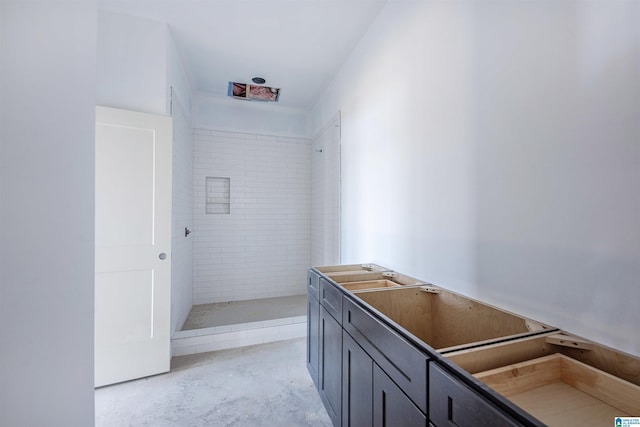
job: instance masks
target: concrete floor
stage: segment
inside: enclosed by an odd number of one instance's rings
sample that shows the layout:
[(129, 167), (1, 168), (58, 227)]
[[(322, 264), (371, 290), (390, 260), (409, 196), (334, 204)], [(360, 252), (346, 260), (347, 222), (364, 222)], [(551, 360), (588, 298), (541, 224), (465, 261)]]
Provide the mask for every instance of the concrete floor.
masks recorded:
[(193, 306), (181, 330), (188, 330), (243, 323), (269, 320), (306, 315), (307, 299), (306, 294), (290, 296), (261, 299), (204, 304)]
[(171, 372), (143, 379), (97, 389), (95, 393), (97, 427), (150, 426), (157, 427), (208, 426), (271, 426), (275, 427), (308, 426), (332, 426), (306, 368), (306, 338), (248, 347), (172, 358)]

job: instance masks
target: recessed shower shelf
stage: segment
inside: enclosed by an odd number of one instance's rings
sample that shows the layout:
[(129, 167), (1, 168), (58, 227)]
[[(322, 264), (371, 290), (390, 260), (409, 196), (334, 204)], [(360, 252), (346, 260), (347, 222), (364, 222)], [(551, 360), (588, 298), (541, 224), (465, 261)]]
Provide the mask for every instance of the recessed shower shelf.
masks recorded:
[(206, 177), (206, 193), (205, 210), (206, 214), (230, 214), (230, 178), (226, 177)]

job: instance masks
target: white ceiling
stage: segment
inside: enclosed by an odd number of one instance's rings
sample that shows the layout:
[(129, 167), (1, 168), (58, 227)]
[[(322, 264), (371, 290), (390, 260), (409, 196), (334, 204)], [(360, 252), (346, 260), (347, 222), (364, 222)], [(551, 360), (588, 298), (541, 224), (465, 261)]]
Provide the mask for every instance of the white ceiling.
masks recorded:
[(387, 0), (150, 0), (99, 0), (99, 9), (166, 22), (174, 38), (194, 90), (217, 95), (226, 95), (228, 82), (233, 81), (250, 83), (251, 77), (260, 76), (266, 79), (266, 85), (281, 88), (279, 105), (301, 109), (310, 109), (320, 96), (383, 6)]

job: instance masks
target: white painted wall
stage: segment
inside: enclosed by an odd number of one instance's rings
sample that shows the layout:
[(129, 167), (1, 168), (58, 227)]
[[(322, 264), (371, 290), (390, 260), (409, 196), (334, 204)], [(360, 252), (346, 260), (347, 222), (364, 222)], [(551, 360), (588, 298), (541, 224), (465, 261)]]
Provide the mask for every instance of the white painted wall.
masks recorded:
[[(187, 70), (184, 65), (181, 55), (177, 48), (174, 38), (170, 30), (166, 28), (167, 40), (167, 48), (166, 75), (167, 75), (165, 87), (166, 95), (168, 103), (171, 103), (172, 97), (172, 92), (174, 98), (177, 96), (182, 104), (185, 116), (191, 123), (192, 119), (192, 105), (193, 91), (191, 82)], [(167, 111), (171, 111), (170, 105)], [(144, 77), (145, 73), (140, 75)]]
[(194, 128), (213, 129), (232, 132), (251, 133), (265, 135), (296, 137), (310, 137), (309, 122), (309, 113), (305, 110), (299, 109), (285, 108), (273, 103), (267, 103), (234, 99), (230, 97), (221, 97), (200, 92), (195, 94), (193, 103), (194, 117)]
[(312, 112), (313, 129), (321, 128), (338, 110), (342, 110), (343, 262), (376, 262), (518, 312), (640, 356), (639, 309), (640, 292), (640, 104), (640, 3), (633, 1), (599, 2), (577, 1), (555, 2), (422, 2), (390, 0)]
[(171, 318), (172, 332), (181, 330), (183, 324), (193, 304), (193, 235), (185, 236), (185, 227), (193, 232), (193, 132), (190, 117), (179, 97), (175, 96), (173, 101), (172, 110), (174, 137), (173, 153), (172, 200), (172, 282)]
[[(306, 294), (306, 273), (310, 260), (310, 139), (196, 129), (194, 148), (194, 304)], [(230, 177), (230, 214), (205, 214), (205, 181), (207, 177)]]
[(169, 49), (168, 45), (169, 33), (165, 23), (100, 10), (98, 14), (97, 73), (97, 84), (96, 95), (98, 104), (111, 107), (156, 114), (168, 114), (168, 90), (167, 86), (168, 58)]
[(179, 331), (191, 308), (193, 291), (192, 284), (193, 240), (184, 236), (184, 227), (193, 228), (193, 200), (192, 189), (193, 147), (192, 116), (191, 112), (192, 94), (191, 84), (172, 36), (166, 23), (99, 10), (98, 16), (98, 53), (97, 94), (98, 104), (113, 107), (155, 114), (172, 115), (174, 134), (173, 148), (172, 241), (172, 290), (171, 319), (172, 331)]
[(340, 117), (338, 113), (315, 135), (312, 141), (311, 162), (311, 243), (310, 253), (312, 266), (332, 265), (341, 264), (340, 248)]
[(193, 230), (193, 134), (191, 104), (192, 100), (192, 90), (189, 78), (170, 32), (168, 32), (167, 43), (167, 78), (166, 87), (169, 92), (170, 110), (173, 120), (174, 139), (173, 143), (172, 210), (172, 281), (171, 318), (172, 332), (180, 330), (190, 311), (193, 304), (193, 235), (185, 236), (184, 229)]
[(0, 426), (89, 426), (94, 424), (93, 360), (94, 244), (94, 155), (96, 44), (96, 6), (94, 1), (58, 2), (6, 0), (0, 3), (0, 171), (0, 337)]

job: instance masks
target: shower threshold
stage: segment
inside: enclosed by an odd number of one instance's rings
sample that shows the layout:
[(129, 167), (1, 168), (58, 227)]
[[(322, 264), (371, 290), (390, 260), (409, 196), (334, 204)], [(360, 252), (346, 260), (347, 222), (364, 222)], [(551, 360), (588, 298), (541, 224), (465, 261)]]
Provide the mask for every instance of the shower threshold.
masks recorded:
[(192, 308), (183, 326), (182, 331), (175, 332), (171, 340), (172, 350), (172, 356), (178, 356), (239, 347), (302, 337), (306, 336), (306, 295), (296, 295), (292, 296), (197, 305)]

